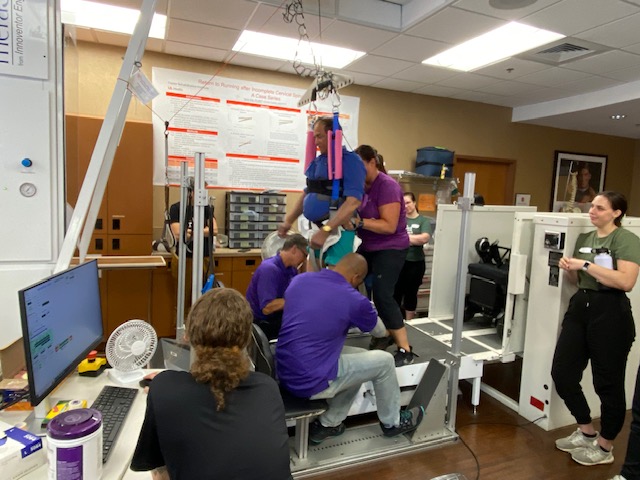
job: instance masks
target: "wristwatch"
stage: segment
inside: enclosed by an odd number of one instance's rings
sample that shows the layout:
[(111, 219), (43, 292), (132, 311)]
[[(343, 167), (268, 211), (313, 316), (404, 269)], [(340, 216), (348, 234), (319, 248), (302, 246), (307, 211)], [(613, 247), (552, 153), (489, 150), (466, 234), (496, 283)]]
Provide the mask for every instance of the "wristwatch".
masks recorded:
[(364, 226), (364, 221), (361, 217), (358, 223), (356, 228), (358, 229), (362, 229)]
[(326, 224), (321, 227), (322, 231), (329, 233), (334, 229), (330, 226)]
[(584, 265), (583, 263), (582, 269), (583, 271), (587, 271), (589, 267), (591, 264), (591, 262), (587, 261), (585, 261)]

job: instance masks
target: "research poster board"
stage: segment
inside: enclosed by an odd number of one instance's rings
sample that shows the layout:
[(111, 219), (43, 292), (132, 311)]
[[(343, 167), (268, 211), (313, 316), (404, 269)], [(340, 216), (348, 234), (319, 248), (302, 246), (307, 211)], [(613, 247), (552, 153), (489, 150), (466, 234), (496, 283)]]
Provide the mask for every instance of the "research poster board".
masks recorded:
[[(152, 82), (160, 94), (152, 101), (153, 117), (154, 185), (179, 185), (180, 163), (188, 161), (192, 173), (194, 153), (205, 152), (205, 182), (209, 188), (301, 191), (304, 186), (304, 157), (310, 104), (299, 108), (296, 104), (306, 90), (301, 89), (154, 67), (152, 71)], [(343, 133), (352, 149), (357, 146), (359, 98), (340, 95), (339, 112)], [(333, 110), (331, 99), (315, 102), (320, 115), (330, 115)], [(167, 133), (168, 157), (165, 162), (165, 132)]]

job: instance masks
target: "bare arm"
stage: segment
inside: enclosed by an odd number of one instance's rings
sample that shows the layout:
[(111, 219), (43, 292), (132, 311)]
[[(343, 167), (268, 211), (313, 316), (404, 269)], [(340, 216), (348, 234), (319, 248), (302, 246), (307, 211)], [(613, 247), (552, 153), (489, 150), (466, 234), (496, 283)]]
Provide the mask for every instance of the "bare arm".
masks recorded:
[[(360, 205), (362, 202), (354, 197), (348, 196), (345, 200), (336, 212), (336, 213), (326, 224), (334, 230), (339, 226), (347, 222)], [(317, 249), (322, 247), (331, 232), (326, 232), (323, 230), (318, 230), (312, 237), (310, 242), (312, 247)]]
[(163, 466), (158, 468), (151, 471), (152, 480), (170, 480), (170, 479), (166, 466)]
[(425, 232), (426, 233), (414, 234), (409, 234), (410, 244), (414, 246), (421, 246), (429, 242), (431, 236), (430, 234)]
[(380, 234), (391, 234), (395, 233), (397, 228), (401, 207), (399, 202), (391, 202), (393, 203), (386, 204), (379, 207), (380, 219), (363, 219), (363, 224), (362, 228)]
[(262, 310), (262, 314), (269, 315), (274, 312), (283, 310), (284, 306), (284, 302), (285, 302), (283, 298), (276, 298), (268, 303)]
[[(640, 267), (634, 262), (622, 260), (617, 260), (617, 270), (608, 269), (594, 263), (590, 263), (587, 273), (607, 287), (619, 289), (628, 292), (632, 290), (637, 280)], [(560, 261), (560, 267), (569, 272), (577, 279), (577, 271), (581, 269), (586, 261), (575, 258), (563, 258)]]
[(286, 236), (292, 225), (303, 212), (303, 203), (305, 196), (304, 192), (296, 202), (293, 208), (285, 217), (284, 222), (278, 225), (278, 235), (282, 237)]

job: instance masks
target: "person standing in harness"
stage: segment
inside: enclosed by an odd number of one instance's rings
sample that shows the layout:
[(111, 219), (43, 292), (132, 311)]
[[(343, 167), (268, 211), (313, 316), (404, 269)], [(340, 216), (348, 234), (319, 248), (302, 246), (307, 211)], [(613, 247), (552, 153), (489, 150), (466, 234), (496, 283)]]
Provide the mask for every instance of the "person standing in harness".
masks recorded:
[[(359, 155), (342, 147), (341, 151), (342, 178), (337, 182), (330, 179), (329, 170), (329, 150), (330, 146), (329, 132), (334, 130), (334, 119), (330, 117), (319, 117), (313, 126), (313, 138), (320, 155), (312, 159), (305, 172), (307, 179), (307, 187), (291, 211), (285, 217), (285, 221), (278, 226), (278, 234), (283, 238), (301, 214), (320, 227), (310, 238), (310, 247), (316, 250), (321, 250), (330, 235), (335, 233), (341, 225), (351, 226), (350, 221), (355, 211), (360, 205), (363, 197), (366, 172)], [(341, 230), (340, 240), (327, 251), (325, 263), (335, 265), (344, 254), (352, 252), (355, 238), (355, 230)], [(333, 192), (337, 183), (340, 191)], [(339, 155), (333, 154), (334, 159)]]

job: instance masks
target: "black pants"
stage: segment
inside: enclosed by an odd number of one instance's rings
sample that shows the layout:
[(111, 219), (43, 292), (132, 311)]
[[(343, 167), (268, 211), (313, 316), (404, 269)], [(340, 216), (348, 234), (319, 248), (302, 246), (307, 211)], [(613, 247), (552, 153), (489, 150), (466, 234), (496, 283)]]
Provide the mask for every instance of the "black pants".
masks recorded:
[(369, 274), (372, 278), (372, 288), (373, 300), (379, 315), (387, 329), (396, 330), (404, 327), (404, 320), (400, 309), (394, 298), (395, 286), (403, 266), (407, 254), (408, 248), (401, 250), (384, 250), (369, 252), (360, 251), (367, 261), (369, 269)]
[(632, 406), (632, 419), (629, 438), (625, 460), (621, 473), (627, 480), (640, 480), (640, 369), (639, 367), (636, 380), (634, 396)]
[(635, 336), (635, 326), (628, 297), (622, 291), (606, 291), (580, 290), (572, 297), (563, 321), (562, 329), (557, 343), (552, 366), (552, 375), (557, 392), (579, 424), (587, 424), (591, 422), (591, 413), (580, 383), (583, 373), (590, 359), (594, 388), (601, 401), (601, 435), (608, 440), (614, 440), (623, 426), (626, 408), (624, 384), (627, 358)]
[(419, 288), (422, 283), (426, 267), (425, 260), (420, 261), (405, 261), (397, 282), (395, 289), (394, 297), (399, 306), (408, 311), (415, 311), (417, 306), (417, 295)]

